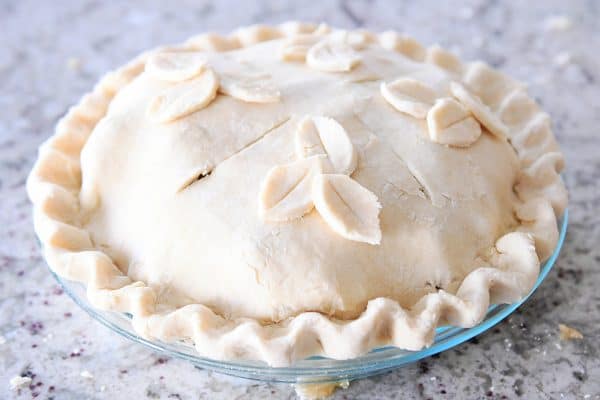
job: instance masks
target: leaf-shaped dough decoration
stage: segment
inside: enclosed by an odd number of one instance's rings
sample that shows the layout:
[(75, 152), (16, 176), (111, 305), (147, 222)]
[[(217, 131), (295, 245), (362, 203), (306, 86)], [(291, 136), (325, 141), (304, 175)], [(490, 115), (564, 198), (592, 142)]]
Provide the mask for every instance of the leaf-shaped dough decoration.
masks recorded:
[(435, 104), (427, 114), (427, 121), (429, 134), (429, 138), (434, 142), (446, 145), (458, 147), (468, 147), (480, 137), (481, 133), (481, 128), (479, 124), (471, 115), (468, 110), (455, 100), (447, 98), (437, 100)]
[(220, 75), (220, 86), (219, 91), (224, 94), (246, 102), (257, 103), (267, 103), (278, 102), (280, 99), (280, 92), (273, 84), (269, 76), (245, 76), (226, 74)]
[(145, 71), (158, 79), (173, 82), (181, 82), (192, 78), (200, 74), (206, 66), (206, 63), (198, 54), (186, 52), (161, 52), (150, 56), (145, 65)]
[(436, 92), (430, 87), (421, 82), (411, 78), (400, 78), (390, 83), (382, 82), (380, 86), (380, 91), (385, 100), (397, 110), (419, 119), (425, 119), (427, 113), (434, 103), (436, 98)]
[(312, 197), (317, 210), (332, 230), (347, 239), (376, 245), (381, 242), (381, 232), (379, 218), (380, 205), (377, 196), (354, 180), (346, 175), (340, 174), (321, 174), (314, 178), (312, 188)]
[(326, 172), (332, 172), (349, 175), (355, 170), (357, 163), (357, 156), (355, 148), (346, 131), (335, 119), (326, 117), (316, 116), (311, 117), (305, 117), (299, 124), (295, 137), (295, 144), (298, 157), (304, 158), (316, 155), (324, 155), (327, 157)]
[(311, 34), (298, 34), (284, 41), (280, 51), (280, 56), (283, 61), (287, 61), (304, 62), (309, 49), (320, 40), (319, 36)]
[(361, 50), (368, 46), (370, 42), (374, 41), (374, 37), (366, 31), (358, 31), (336, 30), (329, 35), (329, 40), (336, 42), (341, 42), (346, 44), (350, 46), (356, 50)]
[(496, 116), (488, 106), (484, 104), (478, 96), (472, 93), (459, 83), (453, 81), (450, 85), (450, 93), (467, 108), (483, 126), (485, 126), (490, 133), (501, 139), (506, 139), (508, 136), (508, 129), (504, 123)]
[(329, 72), (346, 72), (350, 71), (361, 62), (361, 57), (349, 44), (342, 42), (325, 39), (312, 46), (309, 50), (306, 56), (307, 65), (312, 68), (320, 71)]
[(263, 181), (259, 197), (259, 210), (262, 218), (268, 221), (287, 221), (298, 218), (311, 211), (314, 206), (311, 195), (311, 191), (313, 178), (322, 171), (322, 164), (323, 156), (314, 156), (309, 158), (303, 159), (284, 165), (276, 166), (271, 169)]
[(147, 110), (148, 116), (152, 119), (159, 122), (170, 122), (199, 110), (207, 106), (215, 98), (219, 84), (218, 79), (214, 72), (210, 68), (206, 68), (197, 78), (179, 83), (167, 89), (163, 92), (152, 99)]

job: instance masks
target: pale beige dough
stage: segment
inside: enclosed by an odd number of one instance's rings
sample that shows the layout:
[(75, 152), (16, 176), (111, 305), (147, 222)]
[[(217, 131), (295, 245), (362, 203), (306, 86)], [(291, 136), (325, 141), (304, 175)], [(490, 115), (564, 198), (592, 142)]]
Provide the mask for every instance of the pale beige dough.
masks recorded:
[[(50, 267), (60, 276), (85, 283), (90, 303), (96, 307), (131, 314), (135, 332), (149, 339), (191, 342), (202, 356), (218, 359), (252, 358), (280, 367), (315, 353), (339, 359), (356, 357), (379, 345), (391, 345), (414, 351), (430, 344), (439, 323), (470, 327), (481, 321), (491, 303), (512, 302), (526, 296), (537, 278), (541, 261), (548, 259), (558, 240), (557, 219), (566, 207), (567, 193), (559, 174), (565, 164), (545, 114), (517, 82), (481, 63), (465, 63), (436, 45), (426, 49), (413, 39), (392, 32), (342, 31), (309, 24), (293, 23), (278, 26), (251, 26), (227, 35), (203, 34), (185, 43), (143, 55), (103, 78), (57, 125), (55, 134), (44, 144), (26, 185), (34, 207), (34, 225)], [(442, 98), (451, 109), (436, 108)]]
[[(280, 62), (278, 55), (278, 40), (227, 54), (228, 59), (238, 58), (269, 75), (281, 92), (282, 101), (256, 105), (220, 95), (206, 108), (168, 124), (153, 122), (142, 113), (152, 98), (162, 91), (163, 83), (144, 73), (116, 96), (104, 121), (95, 130), (82, 153), (83, 198), (99, 197), (98, 207), (87, 209), (87, 226), (95, 243), (105, 246), (130, 276), (166, 290), (177, 301), (193, 301), (210, 306), (223, 315), (278, 321), (304, 311), (315, 310), (345, 318), (358, 316), (370, 298), (391, 297), (407, 307), (437, 286), (453, 291), (468, 272), (484, 264), (483, 258), (497, 238), (514, 226), (513, 205), (516, 201), (512, 188), (518, 168), (517, 156), (509, 145), (485, 135), (465, 152), (430, 143), (423, 122), (391, 109), (380, 96), (378, 83), (341, 83), (337, 75), (312, 70), (301, 64)], [(346, 239), (333, 232), (316, 210), (286, 224), (261, 219), (258, 202), (261, 185), (270, 168), (296, 161), (295, 136), (299, 122), (306, 114), (333, 117), (344, 129), (357, 150), (358, 162), (352, 178), (373, 193), (381, 202), (381, 244), (375, 246)], [(415, 63), (378, 48), (363, 50), (363, 62), (387, 81), (417, 69)], [(438, 85), (445, 74), (436, 67), (425, 64), (417, 66), (419, 79), (429, 85)], [(212, 173), (177, 192), (182, 177), (193, 176), (204, 168)], [(220, 64), (229, 62), (222, 55), (207, 55), (207, 62), (218, 75)], [(380, 63), (377, 56), (393, 57), (395, 64)], [(422, 190), (414, 191), (415, 180)]]

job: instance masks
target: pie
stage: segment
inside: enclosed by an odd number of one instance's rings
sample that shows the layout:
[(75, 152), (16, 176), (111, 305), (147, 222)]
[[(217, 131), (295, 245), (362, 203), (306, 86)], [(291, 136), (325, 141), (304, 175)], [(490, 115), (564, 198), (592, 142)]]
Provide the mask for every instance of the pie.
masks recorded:
[(566, 208), (567, 193), (559, 174), (565, 164), (550, 127), (550, 120), (519, 83), (481, 62), (464, 63), (439, 46), (425, 48), (411, 38), (390, 31), (379, 34), (292, 22), (277, 26), (250, 26), (228, 35), (202, 34), (180, 45), (159, 48), (144, 54), (106, 76), (61, 119), (53, 136), (44, 143), (28, 180), (28, 193), (34, 205), (34, 223), (48, 264), (60, 276), (86, 284), (89, 301), (97, 308), (131, 314), (135, 330), (148, 339), (192, 343), (201, 355), (217, 359), (251, 359), (282, 367), (313, 354), (348, 360), (385, 344), (416, 351), (432, 343), (436, 327), (444, 323), (469, 328), (481, 321), (491, 303), (511, 303), (528, 294), (538, 276), (540, 263), (550, 256), (558, 240), (557, 220)]

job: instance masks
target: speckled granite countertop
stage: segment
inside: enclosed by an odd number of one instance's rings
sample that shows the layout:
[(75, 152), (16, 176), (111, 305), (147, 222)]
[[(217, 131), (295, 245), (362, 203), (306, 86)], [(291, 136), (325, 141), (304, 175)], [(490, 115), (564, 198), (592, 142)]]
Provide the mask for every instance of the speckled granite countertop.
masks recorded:
[[(378, 30), (391, 29), (404, 30), (425, 43), (439, 42), (469, 59), (480, 58), (530, 84), (530, 90), (555, 120), (555, 131), (567, 157), (565, 177), (570, 190), (571, 223), (568, 238), (557, 265), (543, 285), (519, 312), (487, 333), (446, 353), (378, 377), (359, 381), (335, 394), (336, 399), (449, 398), (600, 399), (600, 249), (600, 179), (600, 53), (600, 1), (540, 1), (518, 2), (477, 1), (449, 6), (437, 2), (351, 1), (290, 2), (264, 1), (256, 3), (232, 1), (125, 2), (101, 1), (0, 1), (0, 282), (0, 398), (92, 399), (119, 398), (204, 399), (295, 398), (293, 387), (244, 381), (196, 369), (186, 362), (164, 358), (107, 330), (75, 305), (58, 287), (40, 256), (30, 217), (30, 207), (24, 189), (25, 178), (34, 160), (37, 146), (51, 134), (55, 122), (104, 72), (124, 62), (137, 53), (159, 43), (178, 42), (195, 33), (208, 30), (227, 31), (239, 25), (295, 19), (321, 21), (344, 27), (364, 26)], [(583, 340), (560, 341), (558, 331), (559, 322), (576, 328), (584, 334)], [(33, 380), (18, 391), (10, 389), (10, 378), (21, 375)]]

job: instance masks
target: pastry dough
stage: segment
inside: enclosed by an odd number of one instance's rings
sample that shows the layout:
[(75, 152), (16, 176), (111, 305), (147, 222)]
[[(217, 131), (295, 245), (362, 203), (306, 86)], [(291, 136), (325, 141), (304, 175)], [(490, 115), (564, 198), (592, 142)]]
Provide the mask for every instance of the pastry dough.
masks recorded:
[[(34, 223), (50, 267), (61, 276), (87, 284), (90, 301), (95, 307), (131, 313), (135, 330), (150, 339), (191, 341), (201, 355), (221, 359), (258, 359), (279, 367), (314, 354), (340, 359), (356, 357), (381, 344), (415, 350), (431, 344), (438, 322), (470, 327), (482, 320), (490, 303), (515, 301), (529, 293), (542, 262), (556, 245), (556, 221), (566, 207), (567, 195), (559, 174), (564, 162), (544, 114), (515, 81), (480, 63), (464, 63), (436, 47), (429, 52), (412, 39), (389, 32), (377, 36), (363, 31), (345, 32), (300, 23), (246, 28), (227, 36), (212, 34), (198, 36), (181, 45), (150, 51), (108, 75), (60, 121), (53, 136), (42, 147), (28, 181), (28, 193), (34, 205)], [(380, 84), (409, 78), (430, 89), (417, 114), (398, 107), (410, 94), (384, 95)], [(444, 97), (464, 112), (459, 121), (445, 122), (433, 113), (431, 125), (423, 119), (426, 108)], [(256, 70), (268, 77), (268, 86), (252, 81), (226, 80), (230, 77), (258, 76)], [(460, 148), (432, 141), (431, 128), (441, 138), (461, 139)], [(302, 121), (312, 121), (315, 130), (298, 140), (297, 133)], [(468, 127), (453, 124), (468, 121)]]

